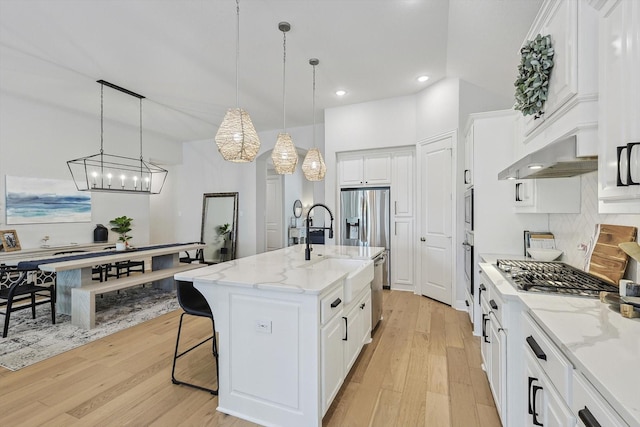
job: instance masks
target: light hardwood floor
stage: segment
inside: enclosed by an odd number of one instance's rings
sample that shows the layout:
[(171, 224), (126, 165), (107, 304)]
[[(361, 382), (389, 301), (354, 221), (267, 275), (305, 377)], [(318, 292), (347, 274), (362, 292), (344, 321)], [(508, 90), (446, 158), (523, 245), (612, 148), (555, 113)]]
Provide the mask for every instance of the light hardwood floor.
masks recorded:
[[(0, 369), (0, 426), (121, 426), (254, 426), (256, 425), (215, 411), (218, 399), (205, 392), (172, 384), (170, 378), (172, 357), (180, 312), (176, 311), (15, 372)], [(405, 292), (384, 291), (384, 319), (374, 333), (373, 342), (365, 347), (323, 421), (324, 427), (395, 426), (440, 426), (489, 427), (500, 426), (485, 374), (482, 370), (478, 337), (473, 337), (468, 315), (426, 298)], [(178, 375), (212, 385), (215, 377), (210, 347), (204, 346), (185, 357)], [(194, 342), (208, 333), (210, 326), (206, 319), (187, 317), (184, 335)]]

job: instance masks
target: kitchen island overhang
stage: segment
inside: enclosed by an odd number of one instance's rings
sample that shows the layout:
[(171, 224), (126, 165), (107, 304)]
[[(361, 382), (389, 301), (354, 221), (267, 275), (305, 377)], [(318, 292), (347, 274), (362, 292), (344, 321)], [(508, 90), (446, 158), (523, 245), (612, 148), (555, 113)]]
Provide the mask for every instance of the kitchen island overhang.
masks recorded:
[[(344, 270), (305, 268), (327, 258), (346, 258), (371, 261), (385, 249), (381, 247), (322, 246), (316, 244), (311, 261), (304, 261), (304, 247), (296, 246), (239, 259), (176, 275), (174, 279), (193, 282), (196, 288), (205, 296), (213, 311), (219, 338), (219, 411), (263, 425), (284, 426), (321, 426), (323, 416), (352, 364), (342, 364), (342, 349), (335, 344), (360, 350), (362, 344), (370, 341), (370, 305), (370, 287), (363, 288), (352, 302), (346, 304), (342, 287), (349, 272)], [(369, 314), (361, 316), (363, 321), (352, 320), (351, 314), (359, 315), (360, 310)], [(354, 358), (345, 354), (344, 360)], [(352, 339), (349, 345), (344, 342)]]

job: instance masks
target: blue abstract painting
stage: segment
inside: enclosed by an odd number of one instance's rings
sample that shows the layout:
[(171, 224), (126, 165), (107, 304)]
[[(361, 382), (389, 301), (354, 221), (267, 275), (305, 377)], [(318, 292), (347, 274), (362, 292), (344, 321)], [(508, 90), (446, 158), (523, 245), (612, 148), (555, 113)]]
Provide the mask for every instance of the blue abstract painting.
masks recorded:
[(6, 224), (24, 224), (70, 222), (91, 222), (91, 192), (78, 192), (72, 180), (61, 180), (5, 176), (6, 192)]

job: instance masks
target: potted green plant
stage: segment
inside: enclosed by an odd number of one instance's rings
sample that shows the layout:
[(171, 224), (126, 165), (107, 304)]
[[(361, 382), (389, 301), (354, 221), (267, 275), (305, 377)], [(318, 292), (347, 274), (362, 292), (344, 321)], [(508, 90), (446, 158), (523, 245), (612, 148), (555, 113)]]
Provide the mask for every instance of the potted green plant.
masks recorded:
[(119, 234), (118, 242), (116, 244), (116, 250), (125, 250), (128, 245), (128, 241), (133, 237), (126, 234), (131, 231), (131, 224), (133, 219), (126, 216), (121, 216), (109, 221), (112, 226), (111, 230)]

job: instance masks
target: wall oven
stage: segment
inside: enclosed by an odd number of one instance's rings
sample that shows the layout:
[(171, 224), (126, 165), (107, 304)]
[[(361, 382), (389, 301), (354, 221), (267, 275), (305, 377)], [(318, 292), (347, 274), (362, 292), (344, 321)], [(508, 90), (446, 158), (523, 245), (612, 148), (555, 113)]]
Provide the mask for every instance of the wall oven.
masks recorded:
[(474, 229), (473, 211), (474, 191), (473, 187), (464, 192), (464, 222), (466, 231), (473, 231)]

